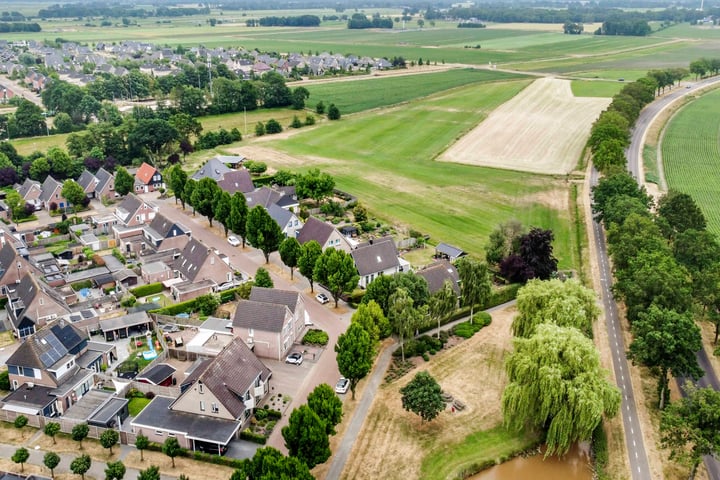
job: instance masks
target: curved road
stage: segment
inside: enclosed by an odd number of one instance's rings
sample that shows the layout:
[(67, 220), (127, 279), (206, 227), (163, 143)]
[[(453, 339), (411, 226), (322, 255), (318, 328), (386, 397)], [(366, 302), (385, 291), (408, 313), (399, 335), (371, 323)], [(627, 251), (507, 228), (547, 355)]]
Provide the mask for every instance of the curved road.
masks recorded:
[[(638, 118), (632, 132), (631, 143), (626, 152), (629, 170), (636, 180), (642, 185), (644, 181), (642, 164), (642, 152), (648, 128), (656, 119), (658, 115), (676, 101), (689, 94), (693, 94), (706, 87), (720, 83), (720, 77), (712, 77), (694, 83), (684, 88), (679, 88), (663, 97), (646, 106)], [(698, 363), (705, 373), (696, 383), (700, 388), (711, 387), (716, 390), (720, 390), (720, 384), (707, 355), (703, 347), (697, 354)], [(709, 478), (713, 480), (720, 480), (720, 462), (711, 455), (704, 458)], [(683, 384), (685, 379), (678, 377), (677, 382), (680, 388)], [(607, 261), (607, 254), (605, 253), (601, 260)]]
[[(621, 411), (625, 434), (626, 447), (628, 454), (631, 473), (633, 480), (648, 480), (652, 478), (646, 453), (632, 385), (623, 337), (623, 331), (616, 302), (611, 291), (612, 285), (612, 274), (605, 239), (604, 231), (600, 223), (593, 221), (593, 234), (601, 281), (601, 293), (605, 316), (606, 325), (613, 363), (613, 368), (617, 384), (621, 391), (622, 398), (621, 405)], [(598, 172), (593, 168), (591, 175), (591, 185), (597, 184)]]

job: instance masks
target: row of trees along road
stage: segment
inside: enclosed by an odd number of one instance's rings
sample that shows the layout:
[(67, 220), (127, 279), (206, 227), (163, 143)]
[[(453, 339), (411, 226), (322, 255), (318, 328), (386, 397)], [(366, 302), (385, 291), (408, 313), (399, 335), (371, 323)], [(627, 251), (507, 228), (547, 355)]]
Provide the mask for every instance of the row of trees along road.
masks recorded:
[[(671, 190), (655, 204), (643, 188), (625, 171), (604, 176), (593, 190), (593, 211), (607, 229), (608, 249), (613, 261), (616, 279), (615, 294), (625, 303), (633, 337), (627, 355), (633, 362), (650, 368), (650, 372), (658, 377), (658, 407), (665, 410), (669, 393), (669, 376), (699, 378), (703, 373), (697, 362), (696, 353), (702, 346), (700, 330), (695, 320), (707, 320), (715, 324), (715, 344), (720, 330), (720, 245), (715, 236), (706, 230), (706, 219), (690, 195)], [(664, 414), (660, 427), (663, 444), (670, 448), (674, 458), (685, 459), (690, 467), (692, 477), (704, 454), (720, 451), (720, 437), (716, 436), (719, 415), (695, 404), (697, 398), (670, 409), (670, 413)], [(713, 396), (710, 392), (699, 393), (691, 389), (688, 395)], [(690, 408), (693, 412), (684, 416)]]

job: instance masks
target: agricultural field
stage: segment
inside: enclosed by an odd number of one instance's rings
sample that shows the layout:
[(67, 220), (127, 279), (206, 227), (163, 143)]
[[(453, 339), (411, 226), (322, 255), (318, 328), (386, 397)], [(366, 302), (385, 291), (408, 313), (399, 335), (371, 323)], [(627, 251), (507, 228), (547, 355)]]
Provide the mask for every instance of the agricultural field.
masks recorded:
[(691, 195), (703, 212), (708, 222), (708, 230), (716, 234), (720, 234), (720, 168), (720, 154), (718, 125), (720, 121), (720, 90), (715, 90), (698, 98), (681, 109), (671, 120), (666, 128), (662, 142), (662, 153), (665, 176), (669, 188)]
[(397, 104), (465, 85), (521, 78), (522, 75), (490, 70), (462, 69), (457, 69), (444, 72), (380, 78), (373, 78), (361, 81), (354, 80), (319, 84), (308, 83), (304, 85), (310, 93), (309, 105), (314, 105), (321, 100), (326, 106), (333, 102), (343, 114), (355, 113), (366, 110)]
[(488, 235), (500, 223), (514, 217), (526, 224), (552, 229), (555, 234), (555, 250), (562, 268), (573, 268), (573, 253), (577, 247), (572, 239), (568, 205), (569, 195), (564, 175), (560, 178), (434, 161), (446, 148), (472, 129), (497, 107), (512, 98), (529, 84), (528, 79), (466, 86), (407, 103), (401, 106), (358, 115), (294, 133), (284, 140), (265, 136), (261, 141), (231, 149), (252, 159), (267, 162), (271, 167), (298, 170), (319, 168), (333, 175), (339, 188), (353, 193), (376, 215), (387, 221), (430, 234), (432, 242), (449, 241), (479, 256)]
[(488, 118), (454, 144), (439, 157), (439, 161), (548, 174), (566, 174), (575, 169), (584, 147), (592, 124), (603, 109), (609, 105), (610, 98), (577, 97), (572, 94), (569, 80), (540, 78), (521, 93), (492, 112)]
[(572, 94), (576, 97), (590, 97), (611, 98), (618, 93), (624, 87), (624, 83), (616, 80), (612, 81), (605, 81), (601, 80), (593, 81), (573, 80), (571, 83)]

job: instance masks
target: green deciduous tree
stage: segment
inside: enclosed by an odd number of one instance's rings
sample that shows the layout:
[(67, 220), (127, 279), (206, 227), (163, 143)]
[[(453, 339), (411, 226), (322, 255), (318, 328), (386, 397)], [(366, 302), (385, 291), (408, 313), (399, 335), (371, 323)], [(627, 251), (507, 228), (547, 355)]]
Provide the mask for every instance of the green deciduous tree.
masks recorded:
[(328, 108), (328, 119), (331, 120), (338, 120), (342, 117), (340, 111), (337, 106), (333, 103), (332, 102)]
[(374, 346), (370, 336), (359, 323), (351, 323), (346, 332), (339, 336), (335, 348), (337, 355), (337, 362), (340, 373), (350, 381), (350, 387), (352, 394), (353, 401), (355, 397), (355, 388), (358, 382), (368, 374), (371, 368), (374, 354)]
[(499, 225), (496, 229), (492, 231), (485, 247), (486, 257), (487, 264), (497, 267), (504, 258), (517, 251), (519, 247), (519, 240), (522, 235), (526, 233), (522, 223), (517, 220), (511, 220)]
[(36, 180), (40, 182), (44, 182), (51, 170), (50, 162), (44, 157), (40, 157), (33, 160), (30, 167), (29, 174), (31, 179)]
[(318, 416), (325, 423), (327, 436), (336, 434), (334, 427), (339, 424), (342, 419), (343, 414), (342, 407), (342, 402), (337, 395), (332, 387), (324, 383), (315, 387), (313, 391), (308, 395), (307, 404)]
[(294, 277), (294, 270), (298, 265), (299, 259), (302, 253), (302, 248), (301, 246), (295, 237), (288, 237), (281, 242), (279, 248), (279, 253), (282, 261), (290, 269), (291, 275), (291, 281)]
[(324, 421), (307, 405), (303, 405), (292, 411), (287, 426), (282, 428), (282, 435), (285, 441), (285, 445), (290, 455), (296, 457), (303, 462), (310, 468), (327, 460), (330, 455), (329, 441)]
[(270, 254), (278, 249), (283, 236), (282, 232), (278, 224), (270, 216), (266, 209), (260, 205), (257, 205), (248, 212), (246, 231), (247, 239), (251, 246), (260, 249), (263, 253), (268, 264)]
[(695, 353), (702, 348), (702, 343), (700, 330), (689, 314), (681, 314), (675, 311), (661, 308), (652, 304), (647, 310), (638, 314), (638, 318), (632, 323), (632, 330), (634, 337), (629, 349), (628, 357), (634, 361), (648, 367), (658, 368), (659, 374), (658, 392), (659, 396), (659, 408), (663, 410), (668, 389), (669, 373), (676, 377), (683, 376), (698, 378), (703, 374), (698, 364)]
[(441, 411), (445, 410), (445, 403), (442, 397), (442, 389), (435, 379), (427, 371), (423, 371), (416, 374), (414, 378), (405, 386), (400, 389), (403, 408), (419, 415), (423, 421), (430, 421), (437, 417)]
[(242, 466), (233, 473), (229, 480), (268, 480), (272, 479), (285, 480), (313, 480), (314, 478), (311, 474), (307, 465), (295, 457), (284, 456), (281, 452), (271, 447), (264, 447), (257, 450), (252, 458), (244, 460)]
[(100, 436), (100, 442), (103, 447), (109, 450), (110, 455), (112, 455), (112, 447), (119, 442), (119, 432), (113, 429), (108, 429), (103, 432)]
[(135, 445), (136, 448), (140, 451), (141, 457), (141, 461), (144, 461), (144, 457), (143, 454), (144, 450), (148, 448), (149, 446), (149, 438), (141, 434), (138, 434), (136, 438)]
[(43, 463), (51, 472), (51, 477), (54, 478), (54, 470), (59, 464), (61, 460), (60, 456), (54, 452), (50, 451), (45, 454), (43, 458)]
[(612, 416), (616, 414), (620, 404), (620, 391), (606, 379), (607, 373), (601, 368), (599, 356), (593, 342), (576, 329), (549, 324), (538, 325), (535, 335), (529, 338), (517, 338), (513, 341), (514, 351), (507, 357), (506, 366), (509, 382), (503, 393), (502, 406), (504, 421), (508, 427), (518, 430), (528, 427), (546, 430), (547, 455), (566, 453), (572, 444), (579, 440), (588, 440), (604, 415)]
[(60, 432), (61, 428), (60, 424), (56, 422), (47, 422), (44, 427), (44, 434), (52, 438), (53, 444), (56, 444), (55, 436)]
[(704, 215), (697, 204), (691, 196), (687, 194), (678, 192), (674, 190), (670, 190), (667, 194), (662, 197), (658, 202), (658, 213), (659, 217), (665, 220), (671, 229), (671, 239), (677, 234), (690, 229), (701, 231), (705, 230), (706, 226), (706, 220)]
[(720, 452), (720, 393), (710, 388), (699, 389), (688, 382), (685, 387), (685, 397), (668, 405), (663, 412), (660, 425), (661, 440), (663, 447), (670, 449), (670, 459), (676, 460), (690, 467), (691, 471), (689, 476), (690, 480), (694, 479), (697, 468), (705, 455), (717, 456)]
[(119, 460), (115, 462), (108, 462), (105, 469), (105, 480), (122, 480), (124, 477), (126, 472), (126, 468), (122, 461)]
[(492, 282), (489, 271), (486, 264), (466, 256), (459, 258), (455, 265), (460, 279), (461, 292), (463, 305), (470, 307), (470, 323), (473, 323), (474, 307), (478, 306), (482, 307), (487, 301), (492, 291)]
[(29, 451), (23, 447), (19, 447), (14, 453), (11, 458), (12, 461), (21, 465), (21, 472), (24, 472), (24, 464), (29, 458)]
[(191, 202), (195, 211), (208, 218), (210, 227), (212, 227), (212, 222), (215, 217), (214, 213), (213, 204), (216, 192), (220, 190), (215, 179), (206, 176), (197, 182), (192, 193)]
[(63, 184), (61, 195), (70, 202), (71, 205), (76, 206), (80, 206), (87, 197), (85, 192), (79, 184), (73, 180), (66, 180)]
[(266, 288), (274, 288), (274, 283), (268, 271), (264, 267), (259, 267), (256, 272), (253, 282), (255, 286)]
[(592, 326), (600, 313), (596, 303), (597, 299), (595, 293), (574, 280), (562, 281), (555, 279), (546, 281), (532, 280), (519, 290), (517, 296), (517, 305), (518, 313), (513, 320), (512, 327), (513, 335), (526, 338), (532, 336), (539, 324), (551, 323), (564, 327), (575, 327), (589, 337), (592, 337)]
[(83, 449), (82, 442), (89, 434), (89, 427), (87, 423), (81, 423), (74, 426), (71, 431), (71, 438), (75, 441), (77, 441), (79, 445), (79, 449), (81, 450)]
[(215, 194), (213, 208), (214, 218), (217, 218), (223, 226), (225, 236), (227, 237), (231, 222), (230, 217), (230, 212), (232, 205), (231, 197), (229, 193), (219, 189)]
[(162, 447), (162, 450), (164, 454), (171, 458), (172, 464), (172, 468), (175, 468), (175, 463), (174, 458), (178, 456), (183, 451), (177, 439), (172, 437), (170, 437), (165, 440)]
[(451, 280), (445, 280), (443, 286), (437, 291), (431, 295), (428, 304), (428, 313), (432, 321), (437, 321), (438, 329), (438, 339), (440, 336), (440, 329), (442, 320), (446, 318), (457, 308), (458, 302), (458, 297), (450, 281)]
[(373, 300), (366, 303), (361, 303), (351, 318), (351, 322), (359, 324), (369, 335), (373, 345), (377, 344), (380, 338), (386, 338), (391, 334), (392, 330), (389, 321), (384, 314), (380, 306)]
[(246, 197), (240, 192), (235, 192), (231, 198), (231, 207), (228, 222), (229, 223), (228, 228), (234, 233), (240, 236), (242, 240), (242, 247), (245, 248), (246, 236), (247, 232), (246, 227), (247, 216), (249, 211), (247, 205)]
[(415, 308), (413, 300), (404, 288), (398, 288), (390, 297), (388, 303), (388, 316), (394, 332), (398, 334), (400, 342), (402, 360), (405, 361), (404, 352), (404, 342), (406, 338), (411, 336), (419, 327), (425, 315), (427, 306), (423, 310)]
[(28, 423), (28, 419), (25, 415), (20, 415), (15, 418), (15, 419), (13, 423), (15, 428), (20, 429), (24, 428), (27, 424)]
[(115, 190), (119, 195), (123, 196), (127, 194), (133, 190), (134, 182), (134, 177), (129, 174), (126, 169), (122, 167), (118, 167), (115, 173)]
[(332, 176), (317, 169), (311, 169), (305, 174), (296, 176), (296, 191), (299, 198), (311, 198), (319, 205), (323, 199), (331, 195), (335, 186), (335, 182)]
[(351, 291), (357, 286), (359, 279), (356, 267), (351, 255), (341, 250), (336, 250), (333, 248), (327, 248), (319, 257), (316, 262), (313, 272), (313, 279), (327, 288), (334, 300), (337, 309), (339, 299), (343, 292)]
[(175, 199), (175, 204), (180, 199), (183, 211), (185, 207), (185, 201), (183, 197), (184, 188), (188, 178), (187, 174), (178, 163), (166, 169), (164, 176), (170, 188), (173, 192)]
[(90, 456), (86, 454), (84, 454), (73, 459), (70, 465), (70, 470), (75, 474), (81, 475), (81, 478), (84, 479), (84, 475), (90, 468), (92, 464), (92, 460)]
[(160, 474), (158, 466), (153, 465), (144, 470), (140, 470), (137, 480), (160, 480)]
[(318, 259), (322, 254), (322, 248), (318, 242), (314, 240), (312, 240), (303, 244), (301, 254), (298, 260), (298, 268), (300, 273), (309, 281), (312, 293), (314, 290), (314, 284), (313, 277), (314, 269)]
[(620, 195), (625, 195), (640, 200), (648, 209), (652, 204), (652, 199), (646, 192), (644, 187), (640, 187), (633, 177), (628, 172), (620, 172), (602, 178), (597, 185), (592, 188), (592, 195), (593, 199), (592, 210), (596, 217), (600, 221), (604, 221), (604, 216), (608, 203), (614, 198)]

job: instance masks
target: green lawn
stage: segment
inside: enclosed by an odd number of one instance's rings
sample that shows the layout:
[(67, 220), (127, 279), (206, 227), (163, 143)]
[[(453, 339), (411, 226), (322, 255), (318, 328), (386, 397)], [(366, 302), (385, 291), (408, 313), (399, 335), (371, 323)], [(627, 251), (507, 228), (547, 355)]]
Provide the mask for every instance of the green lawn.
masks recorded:
[(662, 144), (663, 165), (668, 187), (692, 196), (705, 215), (709, 230), (716, 234), (720, 234), (720, 159), (720, 153), (718, 124), (720, 124), (720, 90), (716, 90), (700, 97), (682, 108), (672, 119), (666, 128)]
[(555, 251), (562, 268), (573, 268), (573, 252), (576, 247), (571, 239), (571, 226), (568, 212), (556, 210), (536, 199), (545, 192), (558, 189), (568, 192), (564, 179), (525, 173), (433, 161), (443, 150), (485, 118), (489, 112), (512, 97), (530, 83), (526, 79), (507, 82), (468, 86), (405, 104), (400, 107), (359, 115), (321, 126), (306, 133), (302, 132), (286, 140), (271, 141), (268, 145), (293, 155), (307, 157), (306, 168), (318, 167), (334, 176), (338, 187), (355, 195), (376, 215), (387, 221), (404, 225), (431, 235), (433, 242), (447, 241), (480, 256), (488, 234), (500, 223), (515, 217), (527, 225), (552, 229), (555, 233)]
[(136, 398), (131, 398), (128, 404), (128, 408), (130, 416), (135, 417), (151, 402), (151, 399), (143, 398)]
[(421, 470), (423, 479), (436, 479), (467, 478), (466, 473), (474, 474), (479, 470), (479, 466), (503, 462), (515, 455), (537, 444), (537, 440), (520, 433), (509, 432), (501, 425), (490, 430), (473, 433), (458, 443), (448, 444), (426, 456), (423, 460)]
[(26, 156), (37, 151), (45, 153), (50, 147), (59, 146), (65, 149), (65, 143), (69, 134), (56, 134), (56, 135), (11, 139), (11, 143), (20, 154)]
[(591, 81), (573, 80), (571, 83), (571, 88), (574, 96), (579, 97), (598, 97), (611, 98), (621, 90), (624, 86), (624, 82), (612, 81), (603, 81), (599, 80), (595, 81)]

